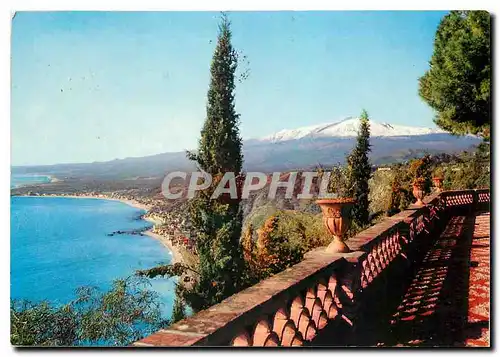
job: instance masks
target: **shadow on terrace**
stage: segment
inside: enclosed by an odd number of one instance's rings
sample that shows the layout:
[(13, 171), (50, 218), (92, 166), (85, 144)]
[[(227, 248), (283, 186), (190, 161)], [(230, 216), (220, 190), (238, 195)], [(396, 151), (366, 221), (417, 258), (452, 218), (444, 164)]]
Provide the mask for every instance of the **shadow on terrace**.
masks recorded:
[(165, 347), (184, 346), (394, 346), (489, 346), (489, 282), (490, 270), (489, 226), (490, 190), (466, 190), (462, 191), (447, 191), (426, 197), (424, 207), (412, 207), (362, 232), (347, 242), (353, 252), (332, 254), (317, 250), (308, 253), (302, 262), (237, 294), (213, 306), (133, 344), (137, 346)]

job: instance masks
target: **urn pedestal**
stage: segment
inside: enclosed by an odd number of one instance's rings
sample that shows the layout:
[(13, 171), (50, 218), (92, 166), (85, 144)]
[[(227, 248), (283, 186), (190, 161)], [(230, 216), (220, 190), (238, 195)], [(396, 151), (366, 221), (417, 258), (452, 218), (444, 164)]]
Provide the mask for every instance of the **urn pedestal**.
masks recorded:
[(442, 192), (443, 180), (443, 178), (441, 177), (434, 177), (433, 180), (434, 185), (436, 189), (436, 192)]
[(350, 252), (349, 247), (343, 242), (344, 235), (350, 226), (351, 220), (350, 215), (352, 207), (355, 202), (354, 199), (348, 198), (344, 198), (342, 199), (325, 199), (317, 200), (316, 202), (321, 208), (323, 216), (323, 222), (329, 233), (333, 236), (333, 240), (326, 249), (327, 252), (332, 253), (343, 253)]
[(422, 200), (424, 196), (424, 184), (418, 183), (414, 183), (413, 186), (413, 193), (414, 197), (418, 200), (415, 203), (415, 205), (419, 206), (423, 206), (424, 204), (424, 202)]

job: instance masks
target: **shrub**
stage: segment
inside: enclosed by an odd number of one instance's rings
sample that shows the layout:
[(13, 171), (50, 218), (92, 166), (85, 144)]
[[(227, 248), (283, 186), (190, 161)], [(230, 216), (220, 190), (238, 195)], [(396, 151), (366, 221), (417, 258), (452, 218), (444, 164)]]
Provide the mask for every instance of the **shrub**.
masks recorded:
[(442, 166), (437, 166), (434, 171), (433, 173), (433, 177), (439, 178), (443, 178), (443, 180), (445, 176), (444, 174), (444, 170)]
[(412, 184), (422, 184), (424, 189), (424, 193), (429, 193), (431, 189), (432, 185), (431, 180), (431, 161), (429, 155), (426, 155), (420, 159), (413, 160), (410, 164), (409, 172), (412, 178)]
[(10, 314), (11, 320), (11, 341), (12, 345), (34, 346), (114, 345), (119, 346), (124, 346), (167, 325), (169, 321), (162, 319), (160, 311), (158, 297), (156, 293), (146, 288), (147, 280), (134, 278), (115, 280), (111, 290), (103, 292), (91, 287), (82, 287), (77, 290), (77, 298), (69, 303), (62, 306), (54, 306), (47, 302), (34, 303), (23, 300), (11, 300)]
[(396, 175), (393, 180), (392, 183), (391, 188), (391, 192), (389, 202), (387, 209), (387, 215), (392, 215), (400, 211), (401, 197), (401, 185), (399, 179), (400, 178)]
[[(317, 247), (326, 245), (329, 240), (329, 236), (323, 225), (321, 214), (313, 214), (295, 211), (278, 211), (269, 217), (259, 229), (255, 232), (251, 225), (246, 229), (243, 236), (242, 241), (245, 259), (249, 265), (255, 280), (259, 280), (277, 273), (301, 261), (305, 253), (309, 250)], [(257, 235), (257, 240), (255, 241), (255, 235)]]

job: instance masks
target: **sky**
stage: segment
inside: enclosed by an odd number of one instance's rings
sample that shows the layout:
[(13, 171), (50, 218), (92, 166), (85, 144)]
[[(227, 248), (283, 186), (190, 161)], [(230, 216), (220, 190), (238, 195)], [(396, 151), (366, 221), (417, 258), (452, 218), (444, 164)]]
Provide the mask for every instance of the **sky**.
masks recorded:
[[(219, 12), (18, 12), (12, 21), (11, 70), (11, 164), (15, 166), (102, 161), (196, 148), (205, 113), (210, 64), (216, 42)], [(239, 73), (248, 72), (249, 77), (236, 85), (236, 110), (241, 116), (240, 132), (244, 139), (262, 137), (281, 130), (337, 121), (349, 116), (357, 116), (365, 108), (373, 121), (404, 125), (434, 127), (432, 110), (418, 97), (418, 79), (428, 69), (436, 29), (445, 12), (363, 12), (359, 11), (291, 12), (232, 12), (228, 14), (232, 23), (233, 45), (248, 61), (240, 63)]]

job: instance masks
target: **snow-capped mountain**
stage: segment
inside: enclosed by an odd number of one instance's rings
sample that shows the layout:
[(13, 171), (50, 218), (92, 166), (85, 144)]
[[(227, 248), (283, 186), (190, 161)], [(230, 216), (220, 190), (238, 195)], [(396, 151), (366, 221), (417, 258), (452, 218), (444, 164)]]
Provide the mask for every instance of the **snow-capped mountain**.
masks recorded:
[[(285, 129), (273, 134), (254, 140), (262, 142), (278, 142), (308, 138), (312, 139), (325, 137), (337, 137), (341, 138), (356, 137), (360, 122), (358, 118), (349, 117), (342, 121), (303, 127), (295, 129)], [(386, 137), (409, 136), (436, 134), (447, 134), (443, 130), (435, 128), (411, 127), (410, 126), (394, 125), (386, 123), (380, 123), (370, 120), (370, 133), (371, 137)]]
[[(328, 165), (345, 162), (345, 158), (349, 153), (354, 145), (360, 123), (360, 119), (351, 117), (337, 122), (308, 126), (290, 130), (286, 129), (261, 138), (245, 140), (243, 148), (246, 168), (268, 170), (279, 168), (284, 169), (293, 169), (309, 167), (316, 164)], [(426, 153), (454, 153), (470, 149), (479, 143), (480, 139), (471, 135), (457, 137), (437, 128), (427, 128), (397, 125), (377, 122), (370, 119), (370, 138), (371, 150), (370, 157), (373, 164), (378, 164), (405, 160)]]
[[(291, 130), (282, 130), (274, 134), (258, 139), (248, 139), (243, 142), (244, 170), (249, 171), (267, 172), (306, 169), (319, 165), (329, 165), (343, 163), (355, 144), (359, 122), (358, 118), (348, 118), (339, 122), (309, 126)], [(388, 124), (370, 121), (371, 142), (370, 160), (375, 165), (407, 160), (425, 153), (454, 153), (470, 149), (482, 141), (473, 135), (461, 136), (454, 136), (439, 129), (423, 128)], [(50, 165), (37, 167), (13, 168), (13, 172), (24, 173), (52, 174), (56, 176), (78, 177), (83, 176), (111, 178), (117, 176), (122, 177), (133, 176), (162, 176), (166, 172), (196, 170), (195, 165), (186, 158), (185, 152), (171, 152), (144, 157), (120, 159), (107, 162), (83, 164)]]

